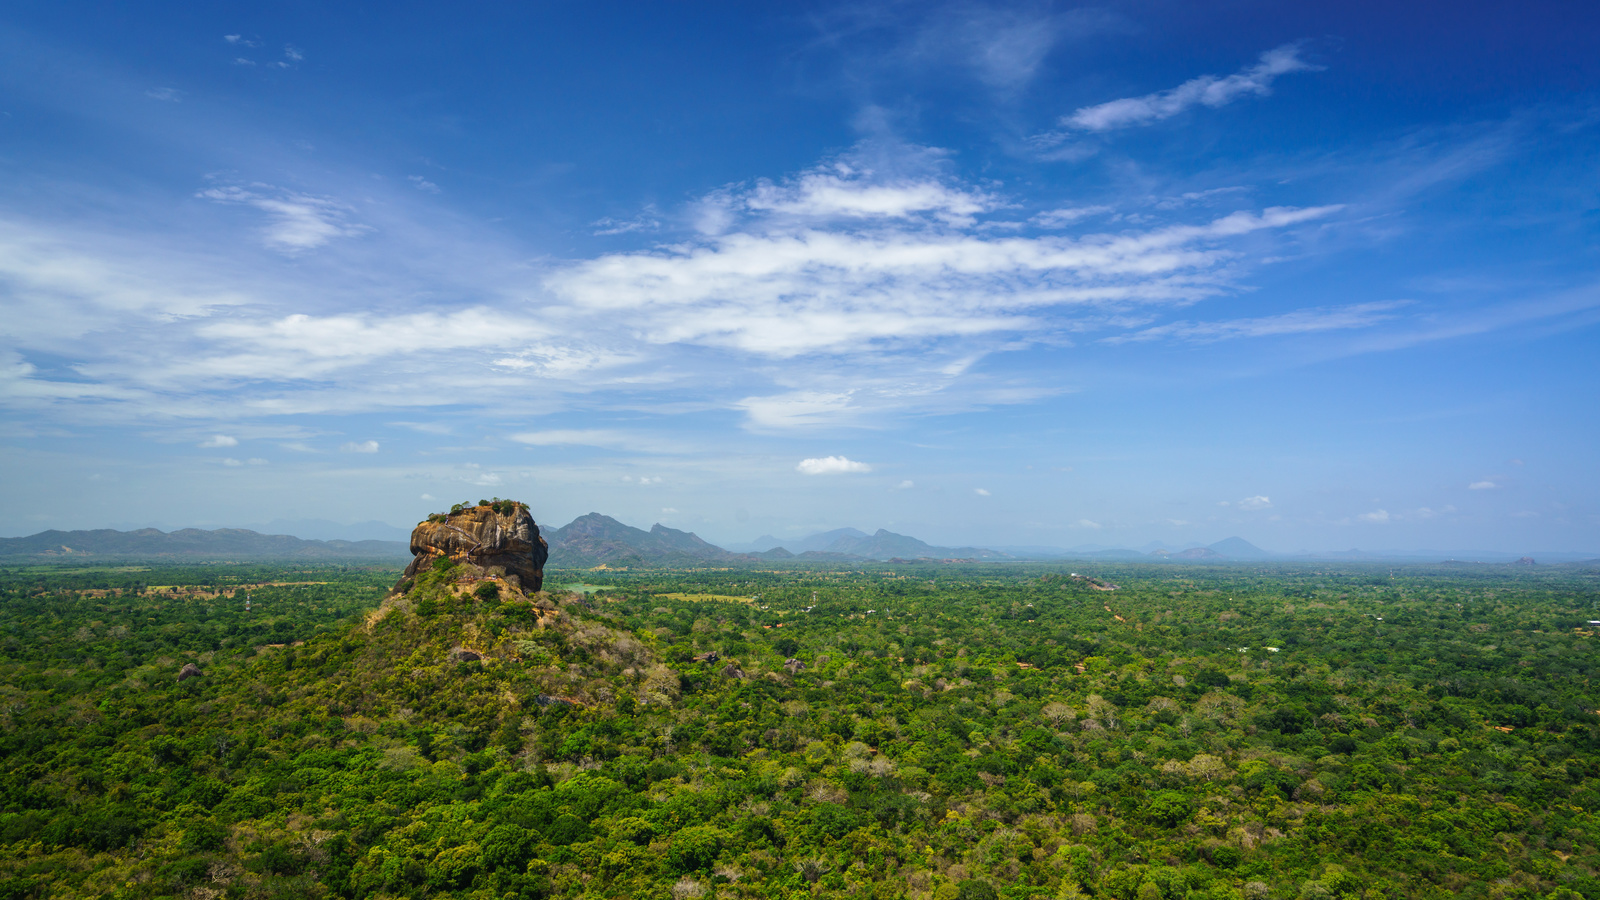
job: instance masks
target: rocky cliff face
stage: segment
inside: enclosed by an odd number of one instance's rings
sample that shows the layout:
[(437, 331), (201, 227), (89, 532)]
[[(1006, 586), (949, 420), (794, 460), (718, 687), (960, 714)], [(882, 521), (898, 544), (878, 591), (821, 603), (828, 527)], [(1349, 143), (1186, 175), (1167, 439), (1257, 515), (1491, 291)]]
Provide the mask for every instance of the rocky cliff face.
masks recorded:
[(495, 504), (470, 507), (446, 514), (431, 516), (414, 529), (409, 543), (413, 558), (402, 579), (401, 585), (443, 557), (462, 565), (472, 567), (477, 574), (499, 576), (527, 594), (542, 589), (543, 568), (548, 558), (548, 547), (526, 506), (509, 500)]

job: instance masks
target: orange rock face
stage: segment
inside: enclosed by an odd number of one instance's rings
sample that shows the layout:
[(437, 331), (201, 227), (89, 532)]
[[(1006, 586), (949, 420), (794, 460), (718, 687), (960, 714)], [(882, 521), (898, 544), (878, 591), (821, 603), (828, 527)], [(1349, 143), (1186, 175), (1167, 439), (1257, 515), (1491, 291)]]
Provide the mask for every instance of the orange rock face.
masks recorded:
[(509, 512), (497, 512), (490, 506), (470, 507), (417, 525), (411, 536), (410, 548), (415, 557), (403, 575), (402, 583), (430, 567), (438, 559), (446, 557), (461, 565), (471, 567), (475, 574), (499, 576), (528, 594), (542, 588), (543, 568), (548, 558), (548, 548), (527, 508), (517, 503)]

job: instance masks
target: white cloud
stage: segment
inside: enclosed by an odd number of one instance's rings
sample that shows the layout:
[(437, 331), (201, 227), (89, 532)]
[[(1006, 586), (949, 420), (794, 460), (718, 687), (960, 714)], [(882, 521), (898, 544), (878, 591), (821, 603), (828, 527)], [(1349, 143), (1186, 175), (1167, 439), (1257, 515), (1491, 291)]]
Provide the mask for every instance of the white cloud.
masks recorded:
[(1491, 480), (1481, 480), (1468, 484), (1468, 490), (1489, 490), (1498, 488), (1498, 484)]
[(234, 350), (185, 363), (192, 370), (202, 368), (209, 374), (241, 377), (318, 378), (344, 367), (377, 359), (447, 352), (452, 350), (524, 347), (548, 333), (548, 326), (505, 316), (488, 309), (472, 307), (447, 313), (378, 314), (356, 313), (316, 317), (300, 313), (277, 319), (231, 319), (197, 326), (198, 333), (212, 342), (213, 351)]
[(664, 507), (660, 510), (664, 514), (675, 514), (679, 512), (678, 508), (670, 507)]
[(364, 453), (376, 453), (379, 449), (379, 443), (374, 440), (369, 440), (362, 442), (349, 442), (341, 445), (340, 449), (345, 452)]
[(1237, 505), (1239, 509), (1246, 510), (1257, 510), (1269, 508), (1272, 504), (1269, 498), (1261, 495), (1257, 495), (1240, 500)]
[(568, 266), (547, 279), (546, 286), (577, 309), (594, 316), (623, 317), (648, 342), (707, 345), (781, 359), (824, 353), (881, 352), (939, 341), (1039, 331), (1043, 315), (1060, 309), (1192, 301), (1224, 291), (1227, 277), (1215, 270), (1235, 255), (1219, 244), (1250, 234), (1326, 217), (1339, 207), (1269, 208), (1258, 213), (1238, 212), (1207, 222), (1097, 235), (989, 236), (970, 226), (972, 216), (999, 203), (983, 192), (950, 186), (929, 175), (883, 183), (869, 170), (841, 164), (788, 183), (722, 192), (717, 206), (726, 214), (717, 235), (647, 251), (612, 254)]
[(871, 472), (871, 466), (865, 463), (851, 460), (843, 456), (831, 456), (819, 458), (810, 458), (802, 460), (796, 467), (797, 472), (808, 475), (814, 475)]
[(437, 499), (430, 494), (426, 493), (420, 495), (419, 499), (427, 501), (433, 501)]
[(303, 53), (294, 47), (287, 44), (284, 49), (284, 53), (287, 59), (297, 62), (304, 59)]
[(144, 95), (153, 99), (169, 102), (177, 103), (181, 102), (183, 92), (177, 90), (172, 88), (164, 87), (147, 90)]
[(1100, 132), (1131, 126), (1142, 125), (1172, 117), (1196, 105), (1221, 107), (1245, 95), (1269, 95), (1272, 82), (1280, 75), (1319, 68), (1300, 59), (1298, 46), (1290, 44), (1263, 53), (1256, 65), (1226, 77), (1207, 75), (1198, 77), (1170, 90), (1083, 107), (1063, 119), (1062, 124), (1076, 129)]
[(229, 457), (222, 460), (223, 465), (230, 467), (237, 467), (245, 465), (240, 460)]
[(257, 65), (254, 61), (242, 57), (238, 57), (233, 60), (234, 65), (247, 66), (252, 67)]
[(234, 437), (221, 434), (216, 434), (197, 445), (202, 448), (214, 448), (233, 447), (238, 445), (239, 441)]
[(209, 189), (199, 192), (197, 196), (221, 203), (246, 205), (267, 213), (271, 223), (263, 232), (268, 247), (292, 254), (319, 247), (338, 237), (353, 237), (368, 233), (371, 229), (365, 225), (347, 223), (350, 208), (329, 198), (273, 189), (266, 185), (252, 185), (253, 190), (233, 186)]
[(237, 34), (224, 35), (224, 40), (230, 43), (238, 43), (241, 39), (242, 35)]
[(270, 464), (269, 460), (262, 458), (253, 457), (246, 460), (246, 463), (253, 466), (266, 465)]
[[(950, 178), (945, 154), (925, 147), (853, 155), (785, 181), (732, 187), (701, 199), (726, 215), (717, 232), (654, 248), (533, 269), (521, 247), (496, 246), (492, 234), (452, 234), (450, 221), (410, 222), (394, 210), (427, 206), (405, 180), (359, 207), (381, 230), (356, 222), (356, 209), (326, 196), (256, 184), (209, 187), (200, 197), (265, 215), (269, 248), (299, 255), (292, 265), (239, 263), (236, 248), (209, 249), (200, 235), (106, 237), (85, 229), (58, 233), (37, 223), (0, 221), (0, 278), (12, 285), (13, 339), (29, 352), (81, 357), (75, 381), (49, 380), (21, 356), (0, 359), (0, 405), (52, 404), (77, 416), (271, 416), (400, 410), (514, 403), (527, 420), (571, 407), (579, 395), (644, 410), (670, 390), (683, 408), (740, 410), (753, 431), (848, 425), (881, 429), (909, 410), (945, 413), (1034, 400), (1067, 389), (1030, 374), (1002, 375), (982, 361), (1043, 342), (1061, 347), (1071, 334), (1149, 320), (1148, 308), (1184, 304), (1229, 291), (1268, 232), (1325, 217), (1337, 208), (1276, 208), (1143, 225), (1100, 234), (993, 235), (980, 227), (985, 216), (1008, 207), (995, 186)], [(660, 453), (649, 441), (574, 428), (524, 440), (534, 446), (582, 443)], [(118, 334), (89, 348), (77, 335)], [(358, 244), (338, 239), (363, 233), (375, 236)]]
[(1104, 528), (1100, 523), (1084, 518), (1074, 523), (1074, 527), (1085, 528), (1095, 530)]
[(1060, 228), (1085, 218), (1114, 212), (1111, 206), (1097, 205), (1084, 207), (1062, 208), (1040, 213), (1030, 218), (1029, 222), (1041, 228), (1049, 229)]
[(897, 489), (903, 490), (915, 488), (914, 482), (910, 479), (901, 481), (897, 486)]
[(974, 493), (979, 496), (986, 497), (993, 496), (989, 490), (982, 488), (975, 488)]
[(1378, 509), (1374, 511), (1358, 515), (1357, 519), (1364, 522), (1375, 523), (1388, 523), (1392, 518), (1390, 513), (1383, 509)]
[(747, 397), (735, 404), (746, 412), (752, 424), (762, 427), (777, 428), (801, 427), (842, 418), (854, 410), (851, 391), (834, 393), (802, 391), (783, 395), (766, 397)]
[(969, 224), (974, 215), (991, 210), (999, 204), (996, 198), (978, 191), (961, 189), (925, 178), (879, 182), (871, 170), (860, 170), (847, 163), (839, 163), (827, 170), (808, 173), (793, 181), (781, 184), (763, 181), (742, 198), (744, 207), (752, 211), (807, 218), (901, 219), (927, 214), (947, 223)]
[(1240, 338), (1267, 337), (1369, 327), (1392, 318), (1391, 311), (1404, 305), (1406, 301), (1382, 301), (1342, 307), (1306, 309), (1280, 315), (1215, 322), (1199, 322), (1181, 321), (1144, 329), (1127, 335), (1116, 335), (1101, 339), (1108, 343), (1142, 342), (1163, 339), (1185, 340), (1204, 343)]
[(648, 443), (648, 439), (630, 432), (602, 429), (551, 429), (551, 430), (517, 433), (510, 436), (512, 441), (533, 446), (589, 446), (607, 448), (623, 448), (632, 449)]
[(417, 189), (425, 192), (437, 194), (441, 192), (437, 184), (429, 181), (422, 176), (418, 175), (409, 175), (407, 177)]

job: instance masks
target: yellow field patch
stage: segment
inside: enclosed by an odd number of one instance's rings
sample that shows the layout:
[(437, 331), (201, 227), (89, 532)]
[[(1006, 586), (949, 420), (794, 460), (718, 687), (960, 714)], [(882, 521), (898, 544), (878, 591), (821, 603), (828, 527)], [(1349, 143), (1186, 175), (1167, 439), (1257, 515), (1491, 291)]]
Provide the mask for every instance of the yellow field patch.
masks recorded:
[(753, 602), (753, 598), (722, 595), (702, 594), (667, 593), (655, 595), (668, 599), (695, 602), (727, 602), (748, 604)]

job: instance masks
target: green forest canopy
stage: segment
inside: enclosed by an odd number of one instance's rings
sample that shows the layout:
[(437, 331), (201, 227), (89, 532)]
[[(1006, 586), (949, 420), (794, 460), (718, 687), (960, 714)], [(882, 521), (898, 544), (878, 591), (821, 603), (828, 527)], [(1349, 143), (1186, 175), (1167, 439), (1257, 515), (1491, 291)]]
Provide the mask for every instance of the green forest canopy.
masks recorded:
[[(359, 565), (0, 569), (0, 791), (0, 897), (784, 897), (1047, 898), (1600, 896), (1600, 701), (1595, 697), (1597, 573), (1576, 568), (1119, 565), (1084, 573), (1120, 587), (1110, 592), (1058, 565), (1011, 564), (551, 573), (547, 584), (582, 583), (583, 592), (521, 596), (442, 565), (378, 611), (396, 571)], [(205, 675), (177, 680), (188, 662)]]

